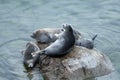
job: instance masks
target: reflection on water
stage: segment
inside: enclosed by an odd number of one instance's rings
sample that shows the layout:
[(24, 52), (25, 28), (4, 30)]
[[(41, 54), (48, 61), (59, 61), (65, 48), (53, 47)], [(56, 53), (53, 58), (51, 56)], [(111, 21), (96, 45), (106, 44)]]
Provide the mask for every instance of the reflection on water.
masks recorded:
[[(61, 27), (61, 24), (65, 23), (69, 23), (71, 24), (81, 32), (83, 33), (86, 38), (90, 38), (93, 34), (98, 34), (98, 38), (97, 36), (95, 43), (96, 48), (108, 55), (113, 63), (114, 67), (115, 67), (117, 72), (115, 76), (114, 74), (109, 80), (119, 80), (120, 78), (119, 74), (120, 72), (120, 65), (119, 61), (120, 55), (120, 27), (120, 14), (119, 16), (120, 10), (120, 5), (119, 0), (70, 0), (72, 1), (64, 0), (59, 0), (61, 1), (53, 0), (0, 0), (0, 44), (1, 44), (9, 40), (19, 38), (29, 38), (30, 34), (36, 29), (46, 27)], [(21, 50), (24, 49), (25, 45), (27, 41), (22, 40), (18, 40), (18, 41), (11, 42), (4, 45), (0, 47), (0, 52), (1, 50), (0, 57), (0, 80), (27, 80), (27, 75), (28, 74), (24, 73), (24, 69), (22, 63), (23, 56), (20, 53)]]

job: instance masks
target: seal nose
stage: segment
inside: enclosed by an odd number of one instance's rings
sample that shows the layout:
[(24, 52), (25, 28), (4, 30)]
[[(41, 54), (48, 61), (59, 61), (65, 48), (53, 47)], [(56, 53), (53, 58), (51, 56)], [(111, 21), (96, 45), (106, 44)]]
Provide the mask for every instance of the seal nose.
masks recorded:
[(32, 33), (30, 36), (30, 37), (35, 38), (35, 33)]

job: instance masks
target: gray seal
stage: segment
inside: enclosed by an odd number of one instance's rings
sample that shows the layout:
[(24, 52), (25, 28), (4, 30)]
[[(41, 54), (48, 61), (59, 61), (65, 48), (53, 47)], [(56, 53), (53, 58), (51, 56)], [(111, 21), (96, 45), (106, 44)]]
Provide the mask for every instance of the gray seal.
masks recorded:
[[(72, 29), (71, 25), (66, 25), (68, 24), (64, 25), (63, 26), (64, 31), (60, 33), (59, 38), (54, 42), (46, 48), (37, 52), (34, 56), (33, 54), (34, 58), (34, 60), (33, 65), (34, 65), (36, 61), (40, 54), (41, 55), (46, 55), (52, 57), (61, 57), (65, 55), (70, 51), (71, 51), (71, 50), (73, 47), (75, 43), (75, 38), (73, 33), (73, 29)], [(30, 67), (34, 67), (32, 66), (30, 65)]]
[(23, 63), (26, 69), (27, 69), (31, 66), (34, 66), (30, 63), (33, 63), (33, 58), (34, 58), (31, 53), (35, 52), (40, 50), (38, 46), (33, 42), (28, 42), (26, 45), (26, 46), (25, 50), (22, 51), (23, 57), (24, 55)]
[(94, 47), (94, 41), (97, 36), (96, 34), (94, 37), (93, 35), (93, 38), (91, 40), (87, 39), (80, 39), (76, 41), (75, 45), (80, 46), (81, 46), (85, 47), (89, 49), (93, 49)]
[(52, 29), (53, 28), (45, 28), (37, 30), (32, 33), (31, 37), (37, 41), (39, 43), (47, 43), (54, 42), (57, 38), (58, 34), (60, 33), (60, 29), (56, 28)]
[[(56, 28), (42, 28), (44, 29), (40, 29), (35, 31), (31, 34), (31, 37), (37, 41), (39, 43), (47, 43), (45, 44), (51, 43), (57, 40), (58, 37), (59, 39), (59, 35), (63, 30), (64, 32), (64, 29)], [(78, 31), (74, 29), (73, 28), (73, 33), (75, 37), (76, 41), (77, 40), (81, 37), (81, 33), (78, 32), (80, 31)]]
[[(27, 73), (27, 78), (28, 76), (29, 80), (41, 80), (41, 78), (40, 71), (38, 67), (35, 67), (34, 69), (29, 66), (34, 66), (30, 63), (33, 63), (34, 59), (32, 55), (30, 54), (37, 51), (39, 50), (39, 49), (36, 44), (35, 42), (28, 42), (26, 45), (25, 51), (24, 49), (22, 53), (24, 57), (23, 63), (24, 63), (25, 70), (26, 68), (25, 72)], [(38, 62), (41, 61), (41, 58), (38, 58), (36, 62), (36, 64), (40, 63)], [(31, 78), (31, 76), (32, 76), (32, 77)]]

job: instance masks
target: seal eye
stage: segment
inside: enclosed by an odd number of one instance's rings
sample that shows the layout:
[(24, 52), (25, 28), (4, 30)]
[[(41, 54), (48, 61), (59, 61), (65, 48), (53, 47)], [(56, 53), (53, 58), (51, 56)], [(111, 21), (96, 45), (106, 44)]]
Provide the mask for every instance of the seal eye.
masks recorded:
[(61, 31), (65, 31), (62, 27)]

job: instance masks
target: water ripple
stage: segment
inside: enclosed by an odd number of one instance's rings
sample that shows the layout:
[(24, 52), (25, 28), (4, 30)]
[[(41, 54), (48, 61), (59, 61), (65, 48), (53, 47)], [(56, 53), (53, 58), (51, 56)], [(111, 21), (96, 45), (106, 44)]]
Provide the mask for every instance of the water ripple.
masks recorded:
[[(0, 52), (1, 50), (0, 57), (0, 79), (3, 80), (10, 80), (8, 79), (15, 80), (26, 80), (28, 75), (23, 72), (24, 69), (22, 63), (22, 56), (20, 53), (20, 51), (25, 48), (24, 47), (26, 43), (26, 41), (20, 40), (17, 39), (22, 38), (29, 38), (30, 34), (35, 30), (39, 28), (50, 27), (61, 27), (61, 24), (65, 23), (69, 23), (73, 25), (78, 30), (83, 34), (85, 38), (91, 38), (94, 34), (98, 34), (98, 36), (95, 41), (95, 47), (104, 53), (109, 56), (115, 67), (118, 71), (119, 73), (120, 66), (119, 61), (120, 55), (119, 57), (120, 47), (120, 14), (119, 16), (120, 10), (120, 4), (119, 0), (69, 0), (71, 1), (65, 0), (58, 0), (60, 1), (54, 0), (0, 0)], [(114, 76), (113, 76), (115, 80), (119, 80)]]

